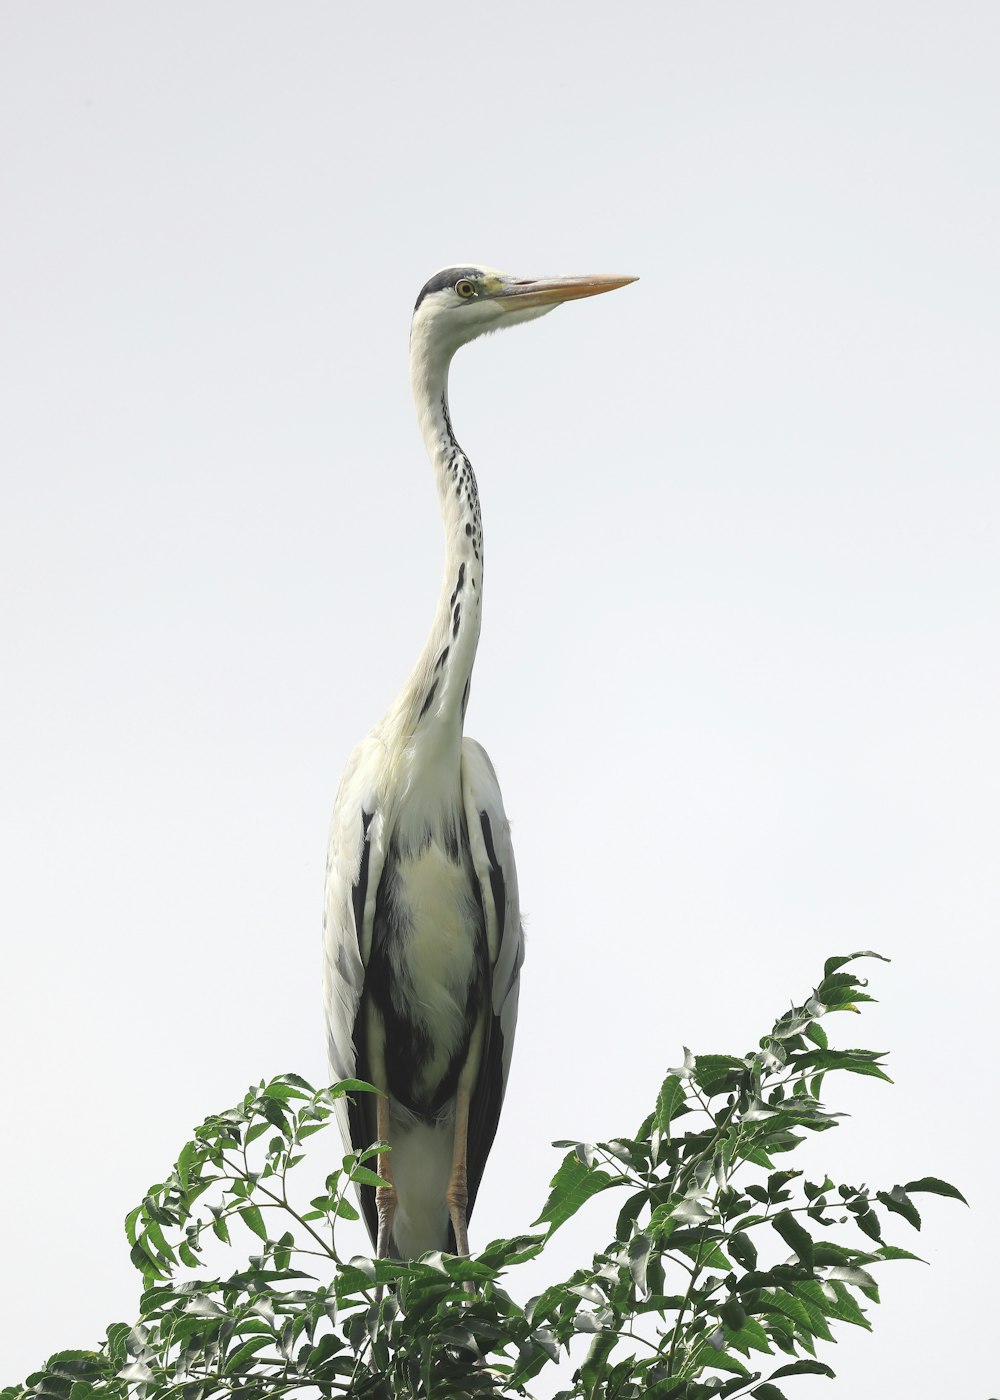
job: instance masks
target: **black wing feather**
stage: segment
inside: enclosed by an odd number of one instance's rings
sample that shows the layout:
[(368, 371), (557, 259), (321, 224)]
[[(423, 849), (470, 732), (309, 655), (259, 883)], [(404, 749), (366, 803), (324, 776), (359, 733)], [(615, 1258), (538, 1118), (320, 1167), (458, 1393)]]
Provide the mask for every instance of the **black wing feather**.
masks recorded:
[[(471, 1102), (467, 1149), (468, 1198), (467, 1219), (471, 1217), (488, 1156), (495, 1138), (504, 1096), (503, 1071), (503, 1033), (499, 1019), (491, 1010), (488, 1018), (479, 1071)], [(502, 869), (498, 863), (488, 813), (481, 811), (480, 821), (489, 862), (490, 889), (494, 904), (499, 934), (502, 941), (506, 913), (506, 885)], [(493, 1008), (492, 975), (486, 1005)]]

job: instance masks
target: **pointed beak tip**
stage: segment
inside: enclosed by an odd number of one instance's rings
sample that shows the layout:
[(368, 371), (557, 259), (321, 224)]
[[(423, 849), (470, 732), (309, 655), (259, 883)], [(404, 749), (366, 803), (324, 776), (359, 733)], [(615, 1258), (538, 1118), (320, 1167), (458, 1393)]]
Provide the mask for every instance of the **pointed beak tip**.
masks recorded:
[(499, 294), (503, 299), (504, 309), (512, 310), (523, 307), (558, 305), (567, 301), (588, 297), (615, 290), (639, 280), (635, 275), (606, 275), (605, 274), (575, 277), (535, 279), (514, 283)]

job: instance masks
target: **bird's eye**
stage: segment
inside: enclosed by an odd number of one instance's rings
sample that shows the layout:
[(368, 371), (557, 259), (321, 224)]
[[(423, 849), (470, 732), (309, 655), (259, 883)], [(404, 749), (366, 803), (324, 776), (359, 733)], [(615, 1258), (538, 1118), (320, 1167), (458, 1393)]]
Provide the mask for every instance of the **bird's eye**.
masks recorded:
[(466, 279), (462, 279), (456, 283), (455, 290), (461, 298), (467, 299), (475, 295), (475, 288), (472, 282)]

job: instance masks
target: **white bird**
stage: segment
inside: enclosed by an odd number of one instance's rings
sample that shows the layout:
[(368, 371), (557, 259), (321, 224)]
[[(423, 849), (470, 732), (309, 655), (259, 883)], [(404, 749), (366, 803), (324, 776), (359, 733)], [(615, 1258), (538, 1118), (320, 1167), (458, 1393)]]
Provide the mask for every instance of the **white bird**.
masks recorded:
[(343, 774), (333, 813), (326, 882), (324, 984), (329, 1061), (334, 1079), (365, 1078), (382, 1092), (339, 1100), (341, 1130), (349, 1151), (361, 1151), (377, 1141), (391, 1146), (376, 1159), (383, 1185), (360, 1190), (365, 1220), (379, 1257), (415, 1258), (432, 1249), (468, 1254), (467, 1226), (498, 1121), (510, 1067), (524, 944), (509, 827), (494, 769), (482, 746), (462, 734), (480, 628), (483, 579), (483, 533), (476, 477), (453, 432), (448, 403), (448, 371), (454, 352), (483, 333), (542, 316), (562, 302), (613, 290), (636, 279), (602, 276), (519, 281), (488, 268), (467, 266), (448, 268), (428, 280), (415, 303), (410, 340), (411, 381), (419, 424), (436, 479), (445, 534), (445, 574), (430, 636), (403, 690), (377, 726), (354, 751)]

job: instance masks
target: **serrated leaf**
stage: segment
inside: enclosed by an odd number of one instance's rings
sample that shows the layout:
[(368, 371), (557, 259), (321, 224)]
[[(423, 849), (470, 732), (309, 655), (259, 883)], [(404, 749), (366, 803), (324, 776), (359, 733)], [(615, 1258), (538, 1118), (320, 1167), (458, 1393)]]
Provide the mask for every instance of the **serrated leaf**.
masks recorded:
[(707, 1340), (711, 1350), (702, 1349), (697, 1358), (697, 1365), (723, 1371), (743, 1378), (745, 1384), (759, 1378), (759, 1373), (751, 1374), (747, 1366), (730, 1352), (724, 1349), (727, 1343), (724, 1330), (720, 1327), (708, 1335)]
[[(804, 1285), (811, 1281), (805, 1280), (795, 1284), (789, 1284), (789, 1289), (777, 1288), (768, 1301), (779, 1311), (794, 1321), (806, 1337), (813, 1335), (828, 1341), (833, 1340), (824, 1311), (807, 1292)], [(788, 1291), (794, 1286), (795, 1292)]]
[(146, 1277), (152, 1276), (159, 1278), (168, 1277), (168, 1271), (148, 1251), (141, 1242), (137, 1242), (130, 1251), (130, 1259), (134, 1266)]
[(339, 1098), (349, 1093), (360, 1092), (370, 1092), (378, 1095), (382, 1092), (374, 1085), (367, 1081), (354, 1078), (349, 1078), (331, 1086), (324, 1092), (332, 1098)]
[(183, 1312), (198, 1317), (215, 1318), (227, 1316), (226, 1310), (212, 1299), (203, 1295), (195, 1295), (185, 1306)]
[(592, 1400), (607, 1369), (606, 1364), (611, 1352), (618, 1340), (616, 1332), (608, 1332), (596, 1338), (588, 1351), (587, 1356), (580, 1369), (580, 1379), (586, 1400)]
[(190, 1169), (198, 1153), (197, 1144), (193, 1141), (188, 1141), (181, 1150), (177, 1160), (176, 1169), (182, 1186), (186, 1192), (189, 1185), (189, 1177)]
[(777, 1233), (795, 1253), (805, 1268), (813, 1270), (814, 1248), (812, 1237), (786, 1208), (777, 1213), (770, 1222)]
[(781, 1366), (771, 1374), (770, 1380), (800, 1374), (820, 1374), (835, 1379), (835, 1373), (830, 1366), (817, 1360), (809, 1358), (803, 1358)]
[(755, 1245), (748, 1235), (742, 1232), (737, 1232), (724, 1242), (723, 1247), (738, 1263), (748, 1270), (752, 1270), (756, 1268), (758, 1253)]
[(662, 1134), (669, 1134), (669, 1126), (679, 1109), (684, 1106), (686, 1098), (680, 1079), (675, 1074), (669, 1074), (664, 1081), (659, 1092), (654, 1118), (655, 1127)]
[(253, 1204), (240, 1208), (237, 1212), (247, 1225), (258, 1237), (267, 1242), (267, 1235), (260, 1209)]
[(152, 1370), (144, 1361), (134, 1360), (119, 1371), (116, 1378), (135, 1383), (142, 1383), (146, 1384), (154, 1382), (156, 1378)]
[(876, 1280), (862, 1268), (855, 1266), (836, 1266), (829, 1270), (828, 1277), (832, 1280), (838, 1280), (862, 1288), (868, 1288), (872, 1289), (877, 1287)]
[(604, 1171), (586, 1166), (574, 1153), (566, 1157), (551, 1181), (550, 1193), (541, 1214), (533, 1225), (547, 1223), (549, 1235), (569, 1219), (592, 1197), (613, 1184), (614, 1179)]
[(740, 1332), (747, 1320), (747, 1312), (737, 1297), (733, 1294), (722, 1305), (720, 1309), (720, 1315), (727, 1326), (734, 1332)]
[(877, 1191), (877, 1198), (889, 1211), (900, 1215), (917, 1230), (921, 1230), (921, 1216), (901, 1186), (895, 1186), (891, 1192)]
[(883, 1245), (877, 1252), (877, 1258), (885, 1261), (900, 1260), (906, 1260), (916, 1262), (927, 1263), (927, 1261), (907, 1250), (892, 1245)]
[(648, 1297), (650, 1291), (647, 1285), (646, 1275), (652, 1244), (650, 1236), (644, 1233), (639, 1233), (630, 1240), (628, 1250), (628, 1259), (631, 1276), (638, 1295), (642, 1298)]
[(870, 1208), (855, 1215), (856, 1224), (869, 1237), (881, 1244), (881, 1225), (876, 1213)]
[(385, 1182), (377, 1173), (362, 1165), (354, 1165), (350, 1171), (350, 1179), (357, 1184), (367, 1185), (377, 1188), (384, 1186)]
[(136, 1207), (128, 1213), (125, 1219), (125, 1228), (128, 1241), (130, 1245), (135, 1245), (137, 1238), (137, 1234), (136, 1227), (138, 1219), (142, 1211), (142, 1205)]
[(228, 1357), (222, 1374), (228, 1377), (238, 1371), (244, 1363), (265, 1347), (272, 1345), (273, 1337), (269, 1335), (256, 1335), (241, 1345)]
[(832, 957), (827, 959), (824, 966), (824, 981), (840, 968), (850, 962), (862, 958), (873, 958), (888, 963), (892, 960), (872, 950), (863, 950), (846, 956)]
[(967, 1205), (967, 1200), (958, 1189), (949, 1183), (940, 1179), (931, 1177), (926, 1177), (906, 1183), (904, 1188), (905, 1192), (922, 1192), (935, 1194), (956, 1199)]
[[(819, 1311), (827, 1316), (859, 1326), (870, 1331), (871, 1325), (860, 1308), (855, 1298), (844, 1284), (838, 1281), (828, 1284), (822, 1284), (817, 1280), (805, 1280), (800, 1283), (797, 1289), (799, 1296), (810, 1301)], [(824, 1289), (832, 1288), (835, 1296), (832, 1300)]]
[(704, 1093), (711, 1097), (721, 1092), (746, 1074), (748, 1066), (741, 1060), (729, 1055), (706, 1054), (696, 1056), (693, 1077)]
[(748, 1357), (751, 1349), (767, 1354), (772, 1354), (770, 1343), (767, 1333), (759, 1321), (754, 1317), (748, 1316), (738, 1332), (730, 1332), (728, 1337), (729, 1345)]

